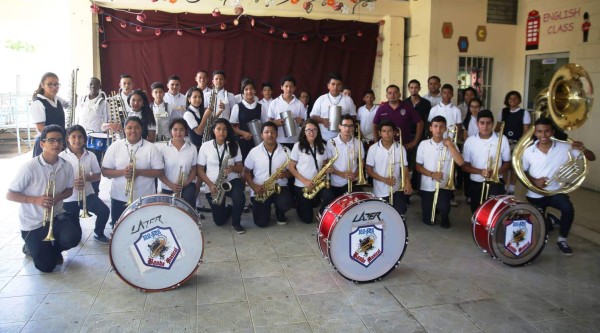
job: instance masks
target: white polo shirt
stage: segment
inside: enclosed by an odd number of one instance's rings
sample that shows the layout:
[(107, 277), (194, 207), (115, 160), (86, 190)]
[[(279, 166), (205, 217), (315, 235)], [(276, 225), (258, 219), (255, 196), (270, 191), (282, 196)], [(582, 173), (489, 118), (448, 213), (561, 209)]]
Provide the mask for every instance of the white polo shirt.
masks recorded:
[(373, 125), (373, 120), (378, 109), (379, 105), (374, 104), (370, 110), (366, 109), (366, 105), (361, 106), (358, 110), (357, 118), (360, 123), (360, 129), (362, 133), (363, 137), (362, 138), (369, 141), (373, 140), (373, 131), (372, 133)]
[[(310, 151), (301, 151), (299, 146), (300, 144), (298, 141), (294, 146), (291, 153), (290, 159), (296, 162), (296, 170), (304, 177), (311, 180), (318, 172), (323, 166), (328, 158), (326, 149), (324, 149), (323, 154), (319, 153), (318, 149), (315, 149), (315, 147), (311, 146), (312, 154)], [(296, 177), (294, 184), (295, 186), (300, 187), (305, 187), (303, 183)], [(316, 159), (317, 166), (315, 166), (315, 161)], [(315, 154), (314, 158), (312, 153), (316, 153)]]
[(87, 130), (85, 131), (98, 132), (102, 132), (101, 126), (104, 122), (108, 122), (108, 108), (106, 100), (106, 96), (104, 92), (100, 91), (98, 96), (93, 99), (89, 99), (89, 95), (83, 96), (76, 108), (76, 119), (74, 120), (74, 124), (79, 124)]
[[(73, 170), (70, 164), (63, 159), (59, 157), (57, 162), (53, 165), (48, 164), (40, 155), (27, 161), (18, 171), (16, 176), (7, 189), (11, 192), (20, 193), (27, 196), (40, 196), (45, 194), (46, 188), (50, 175), (54, 170), (55, 176), (55, 195), (59, 194), (68, 188), (73, 188)], [(21, 203), (19, 210), (20, 229), (23, 231), (30, 231), (41, 227), (44, 209), (43, 207), (32, 203)], [(58, 201), (54, 208), (54, 216), (58, 215), (64, 212), (63, 205), (63, 201)]]
[(125, 109), (126, 113), (128, 113), (132, 111), (132, 109), (128, 102), (128, 95), (126, 95), (122, 92), (119, 93), (119, 94), (122, 100), (124, 109)]
[(467, 131), (469, 137), (472, 136), (476, 135), (479, 133), (479, 129), (478, 129), (476, 116), (471, 115), (468, 126), (468, 130), (466, 126), (464, 127)]
[[(164, 169), (163, 159), (155, 145), (143, 139), (132, 145), (125, 139), (120, 139), (109, 146), (105, 154), (103, 161), (103, 168), (121, 170), (126, 168), (129, 164), (130, 160), (130, 154), (133, 150), (136, 160), (136, 169), (149, 169), (160, 170)], [(136, 176), (134, 184), (134, 197), (137, 198), (148, 195), (155, 194), (155, 185), (154, 178), (140, 176)], [(126, 176), (121, 176), (112, 179), (110, 195), (113, 199), (126, 202), (128, 199), (125, 194)]]
[[(426, 169), (433, 172), (437, 172), (438, 170), (440, 159), (444, 158), (443, 164), (441, 170), (443, 173), (443, 178), (440, 184), (440, 188), (443, 188), (447, 186), (449, 176), (450, 164), (452, 157), (450, 150), (446, 149), (445, 157), (443, 157), (445, 147), (443, 141), (436, 143), (432, 138), (427, 140), (421, 141), (417, 150), (416, 163), (421, 164)], [(421, 184), (420, 189), (424, 191), (434, 192), (437, 181), (430, 177), (422, 174), (421, 177)]]
[(185, 94), (179, 93), (173, 95), (167, 91), (164, 96), (164, 100), (169, 106), (169, 116), (174, 112), (177, 118), (181, 118), (186, 110), (186, 98)]
[[(463, 151), (463, 157), (464, 161), (470, 163), (474, 168), (483, 169), (487, 168), (488, 162), (488, 157), (494, 160), (497, 149), (498, 139), (498, 134), (493, 133), (491, 137), (487, 139), (481, 139), (479, 134), (468, 137), (464, 144)], [(509, 162), (511, 158), (510, 146), (506, 137), (502, 134), (502, 140), (500, 153), (501, 163), (497, 163), (500, 168), (503, 162)], [(471, 181), (483, 182), (484, 178), (479, 174), (470, 174)]]
[[(207, 176), (213, 183), (216, 181), (219, 174), (220, 167), (219, 156), (224, 160), (226, 156), (229, 156), (227, 164), (229, 166), (234, 166), (235, 163), (242, 162), (242, 157), (239, 145), (235, 156), (231, 156), (228, 148), (226, 149), (226, 144), (220, 145), (216, 144), (215, 140), (213, 139), (202, 144), (198, 153), (197, 164), (202, 167), (206, 167), (205, 172)], [(230, 181), (236, 178), (239, 178), (239, 174), (235, 172), (230, 172), (225, 181)]]
[[(68, 148), (67, 148), (58, 155), (68, 162), (69, 162), (73, 170), (74, 176), (73, 180), (78, 177), (79, 171), (79, 163), (84, 167), (85, 174), (89, 175), (96, 174), (100, 174), (101, 170), (98, 162), (96, 156), (85, 149), (80, 159)], [(90, 181), (86, 181), (85, 184), (85, 189), (84, 187), (86, 197), (89, 195), (94, 194), (94, 190)], [(71, 202), (78, 201), (78, 196), (79, 190), (74, 188), (73, 193), (70, 197), (64, 200), (64, 202)]]
[[(129, 111), (127, 117), (135, 116), (140, 118), (141, 119), (143, 118), (142, 111)], [(148, 124), (148, 131), (156, 131), (156, 124), (152, 125), (153, 124)], [(156, 119), (155, 120), (156, 122)]]
[[(175, 184), (179, 178), (180, 166), (185, 175), (186, 180), (190, 172), (196, 173), (196, 163), (198, 154), (195, 146), (189, 142), (185, 142), (179, 151), (170, 140), (166, 145), (164, 144), (158, 147), (163, 159), (165, 177)], [(172, 190), (172, 189), (159, 179), (159, 183), (161, 184), (161, 188), (167, 190)]]
[[(351, 170), (349, 171), (355, 172), (357, 168), (358, 156), (358, 149), (360, 149), (363, 157), (365, 156), (362, 144), (361, 145), (355, 137), (347, 143), (344, 143), (341, 139), (339, 134), (334, 138), (327, 141), (327, 155), (329, 159), (335, 155), (335, 149), (331, 141), (334, 139), (339, 156), (333, 165), (334, 169), (344, 172), (348, 170), (348, 156), (350, 156), (351, 166)], [(331, 173), (331, 185), (338, 187), (344, 186), (347, 184), (348, 180), (335, 174)]]
[[(440, 115), (438, 116), (443, 116), (446, 120), (446, 127), (449, 128), (453, 125), (457, 125), (462, 124), (461, 112), (460, 109), (455, 106), (451, 103), (447, 105), (440, 103), (434, 106), (431, 110), (429, 114), (428, 121), (431, 122), (434, 117)], [(444, 133), (444, 138), (448, 138), (448, 132)]]
[[(389, 168), (390, 162), (392, 163), (393, 175), (396, 179), (396, 183), (393, 187), (394, 191), (396, 191), (400, 188), (401, 178), (401, 167), (400, 154), (402, 151), (403, 157), (403, 161), (404, 166), (408, 166), (406, 150), (397, 143), (393, 143), (389, 150), (385, 148), (381, 140), (370, 147), (367, 154), (366, 165), (373, 167), (375, 173), (385, 177), (389, 177)], [(373, 180), (373, 193), (378, 197), (385, 197), (389, 196), (389, 186), (382, 182), (377, 180)]]
[[(329, 118), (329, 106), (338, 105), (342, 107), (342, 115), (348, 115), (357, 116), (356, 107), (354, 103), (351, 98), (340, 93), (338, 96), (334, 97), (329, 93), (327, 93), (319, 97), (315, 102), (311, 111), (311, 115), (318, 116), (322, 118)], [(321, 131), (323, 139), (327, 141), (337, 136), (339, 133), (335, 131), (329, 131), (323, 124), (319, 124)]]
[(429, 92), (422, 97), (430, 101), (431, 105), (437, 105), (441, 103), (442, 99), (441, 92), (437, 95), (436, 96), (432, 96)]
[[(251, 109), (255, 109), (256, 107), (260, 107), (261, 109), (261, 115), (260, 119), (262, 123), (266, 122), (268, 119), (268, 110), (264, 105), (257, 102), (256, 101), (251, 104), (248, 103), (244, 100), (241, 101), (246, 108)], [(238, 103), (234, 105), (231, 111), (230, 122), (232, 124), (239, 124), (239, 112), (240, 112)]]
[[(268, 119), (282, 119), (280, 113), (290, 110), (294, 119), (299, 117), (305, 120), (306, 118), (306, 112), (303, 105), (301, 101), (294, 96), (291, 102), (289, 103), (284, 100), (282, 95), (273, 100), (270, 104), (268, 111)], [(294, 143), (298, 142), (298, 135), (289, 137), (285, 137), (284, 127), (283, 125), (278, 127), (278, 133), (277, 142), (282, 143)], [(296, 130), (299, 135), (299, 133), (301, 128), (297, 124), (295, 120), (294, 120), (294, 124), (296, 124)]]
[[(231, 110), (235, 104), (236, 106), (235, 98), (233, 94), (222, 89), (217, 92), (216, 97), (216, 109), (218, 113), (218, 111), (220, 102), (223, 101), (224, 105), (224, 111), (221, 113), (220, 118), (230, 119)], [(212, 92), (210, 89), (208, 93), (204, 92), (204, 104), (205, 110), (209, 105)]]
[[(271, 163), (269, 163), (269, 154), (264, 146), (264, 142), (251, 149), (244, 162), (245, 168), (252, 170), (254, 177), (254, 183), (261, 185), (269, 178), (271, 174), (276, 172), (278, 168), (282, 166), (285, 162), (289, 153), (279, 142), (272, 156)], [(286, 186), (288, 181), (286, 178), (277, 180), (277, 183), (281, 186)], [(251, 196), (254, 196), (254, 191), (251, 189)], [(269, 164), (271, 164), (270, 172), (269, 169)]]
[[(522, 157), (523, 167), (524, 171), (534, 178), (539, 178), (546, 177), (550, 180), (560, 168), (563, 165), (569, 161), (569, 151), (572, 146), (568, 143), (553, 140), (553, 144), (548, 153), (544, 153), (537, 148), (538, 140), (536, 142), (525, 150)], [(554, 181), (543, 189), (552, 191), (560, 189), (561, 187), (558, 181)], [(526, 195), (527, 197), (540, 198), (544, 196), (529, 190)], [(578, 150), (574, 148), (571, 152), (573, 157), (577, 157), (582, 153)]]
[(261, 103), (268, 111), (270, 104), (274, 99), (272, 98), (268, 100), (267, 100), (263, 98), (258, 102)]

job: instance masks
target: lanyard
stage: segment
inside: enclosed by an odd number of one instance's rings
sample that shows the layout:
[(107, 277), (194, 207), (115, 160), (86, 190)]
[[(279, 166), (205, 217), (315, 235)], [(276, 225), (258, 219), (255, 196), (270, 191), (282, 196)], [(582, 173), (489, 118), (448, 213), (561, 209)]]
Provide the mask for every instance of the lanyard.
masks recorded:
[(308, 149), (313, 158), (316, 170), (318, 171), (319, 169), (317, 159), (317, 150), (315, 146), (314, 152), (311, 146), (309, 145)]
[(217, 145), (216, 141), (213, 141), (215, 149), (216, 149), (217, 154), (219, 161), (219, 170), (221, 167), (221, 165), (223, 161), (225, 154), (225, 153), (227, 149), (227, 145), (226, 147), (227, 142), (224, 143), (224, 146), (222, 154), (219, 153), (218, 145)]
[(277, 147), (276, 146), (272, 153), (269, 153), (267, 149), (263, 146), (268, 156), (269, 160), (269, 176), (273, 175), (272, 174), (272, 159), (277, 149)]

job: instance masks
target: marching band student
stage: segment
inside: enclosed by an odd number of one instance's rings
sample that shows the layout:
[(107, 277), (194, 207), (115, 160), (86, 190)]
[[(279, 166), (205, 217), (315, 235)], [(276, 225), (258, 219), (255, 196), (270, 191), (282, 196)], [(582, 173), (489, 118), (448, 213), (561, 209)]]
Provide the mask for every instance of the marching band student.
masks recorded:
[(375, 95), (372, 89), (370, 89), (365, 92), (363, 96), (363, 100), (365, 103), (363, 106), (359, 107), (358, 112), (357, 119), (360, 123), (360, 129), (362, 136), (362, 140), (367, 143), (367, 147), (374, 142), (373, 129), (373, 119), (376, 113), (379, 106), (374, 104), (375, 99)]
[(294, 93), (296, 84), (296, 80), (291, 76), (283, 76), (280, 81), (282, 93), (280, 96), (273, 100), (269, 107), (268, 114), (269, 120), (276, 124), (278, 127), (278, 134), (277, 141), (291, 150), (296, 142), (298, 142), (298, 136), (294, 135), (289, 137), (285, 137), (284, 125), (284, 121), (281, 117), (281, 113), (290, 110), (295, 124), (298, 128), (303, 122), (306, 118), (306, 114), (302, 103), (295, 97)]
[[(107, 245), (110, 240), (105, 236), (104, 232), (110, 213), (109, 209), (93, 190), (92, 182), (100, 181), (101, 175), (101, 169), (95, 155), (89, 153), (85, 148), (87, 137), (85, 129), (79, 125), (75, 125), (67, 129), (66, 133), (67, 139), (67, 148), (58, 155), (62, 158), (70, 163), (74, 171), (74, 187), (73, 194), (64, 200), (64, 208), (71, 216), (71, 218), (79, 223), (80, 205), (84, 203), (79, 201), (79, 192), (84, 191), (86, 198), (86, 209), (94, 214), (96, 218), (94, 232), (94, 240)], [(84, 173), (84, 179), (80, 179), (79, 167), (82, 166)]]
[(273, 90), (272, 88), (272, 84), (269, 82), (263, 82), (261, 85), (261, 93), (263, 97), (259, 102), (260, 103), (264, 105), (264, 106), (268, 111), (270, 103), (273, 101), (272, 94)]
[[(288, 158), (288, 153), (285, 147), (277, 143), (277, 126), (272, 122), (268, 121), (263, 124), (261, 133), (263, 142), (251, 150), (244, 163), (243, 176), (247, 183), (252, 188), (251, 194), (252, 210), (254, 222), (257, 226), (262, 227), (268, 226), (271, 212), (271, 206), (274, 202), (276, 210), (277, 222), (280, 226), (287, 224), (287, 219), (285, 216), (285, 212), (291, 209), (293, 201), (291, 194), (286, 185), (287, 180), (290, 176), (289, 171), (285, 170), (274, 175), (277, 170), (282, 167)], [(263, 183), (271, 177), (277, 177), (276, 183), (281, 187), (281, 193), (272, 195), (264, 202), (259, 202), (255, 200), (255, 195), (264, 193)]]
[[(222, 113), (216, 118), (220, 117), (228, 119), (230, 118), (231, 108), (236, 104), (234, 95), (231, 93), (226, 91), (224, 88), (226, 81), (225, 71), (221, 70), (217, 70), (213, 72), (213, 77), (212, 82), (213, 86), (217, 91), (215, 98), (216, 104), (217, 109)], [(207, 110), (211, 101), (212, 90), (204, 93), (204, 106)]]
[(167, 141), (170, 137), (169, 125), (171, 121), (170, 116), (171, 113), (170, 106), (167, 102), (164, 101), (165, 91), (164, 86), (162, 82), (154, 82), (151, 86), (151, 93), (154, 100), (151, 106), (156, 123), (156, 141)]
[(199, 149), (202, 144), (202, 138), (204, 131), (210, 112), (205, 112), (210, 109), (205, 109), (203, 101), (203, 95), (201, 90), (195, 86), (188, 89), (186, 96), (186, 111), (183, 117), (191, 131), (189, 132), (190, 141)]
[[(511, 154), (513, 149), (513, 148), (524, 133), (528, 131), (531, 125), (531, 117), (528, 111), (518, 107), (521, 103), (521, 94), (516, 91), (509, 91), (505, 97), (504, 103), (506, 107), (501, 110), (499, 117), (499, 121), (496, 127), (498, 131), (500, 122), (504, 121), (505, 125), (503, 133), (508, 139), (511, 146)], [(506, 186), (507, 194), (513, 195), (516, 182), (516, 175), (513, 170), (510, 168), (505, 171), (503, 176), (507, 183)]]
[(145, 92), (141, 90), (133, 90), (129, 95), (127, 99), (127, 104), (131, 105), (131, 110), (128, 114), (128, 118), (134, 116), (140, 118), (142, 123), (142, 138), (150, 142), (154, 142), (156, 138), (156, 123), (153, 112), (151, 107), (147, 96)]
[[(389, 201), (390, 197), (390, 187), (393, 192), (393, 207), (404, 219), (407, 209), (407, 195), (412, 194), (412, 186), (410, 180), (410, 172), (408, 168), (408, 162), (406, 153), (406, 149), (395, 142), (394, 138), (397, 133), (394, 123), (390, 120), (384, 120), (379, 123), (378, 128), (380, 140), (369, 148), (366, 161), (366, 167), (367, 173), (373, 180), (373, 194), (382, 199)], [(404, 179), (404, 189), (400, 191), (401, 177)], [(393, 172), (390, 176), (390, 164)], [(405, 157), (401, 160), (401, 154)]]
[[(323, 202), (330, 202), (334, 200), (333, 192), (329, 189), (323, 187), (313, 199), (308, 199), (303, 196), (303, 190), (306, 188), (310, 190), (316, 185), (312, 180), (323, 167), (326, 163), (328, 159), (326, 149), (326, 143), (322, 138), (318, 124), (314, 119), (308, 119), (304, 124), (299, 135), (299, 141), (294, 146), (291, 153), (290, 162), (288, 169), (295, 178), (294, 187), (297, 213), (301, 221), (305, 223), (313, 223), (313, 210), (314, 204), (318, 203), (321, 197), (325, 198)], [(324, 211), (325, 205), (321, 205), (320, 212)], [(326, 179), (329, 175), (325, 175)]]
[(211, 89), (208, 85), (209, 80), (210, 81), (208, 72), (204, 70), (199, 70), (196, 75), (195, 80), (197, 83), (197, 88), (199, 88), (203, 93), (203, 94), (211, 91)]
[[(214, 139), (206, 142), (201, 147), (198, 156), (198, 175), (205, 184), (209, 190), (206, 194), (206, 198), (211, 207), (214, 223), (220, 226), (225, 224), (227, 220), (231, 217), (231, 224), (233, 229), (239, 234), (245, 233), (245, 229), (241, 225), (241, 215), (243, 211), (245, 202), (244, 185), (241, 180), (239, 175), (243, 169), (241, 153), (237, 144), (235, 141), (233, 129), (229, 121), (223, 118), (216, 119), (212, 127)], [(213, 197), (219, 192), (224, 190), (222, 186), (216, 187), (215, 183), (221, 175), (221, 169), (226, 181), (232, 186), (230, 190), (225, 192), (222, 203), (218, 204), (213, 203)], [(225, 204), (225, 196), (229, 196), (232, 200), (233, 206)]]
[(268, 110), (263, 103), (256, 102), (255, 95), (255, 84), (252, 79), (248, 79), (241, 83), (241, 90), (243, 93), (243, 98), (241, 102), (233, 106), (231, 113), (230, 123), (234, 126), (235, 133), (238, 137), (237, 141), (241, 151), (243, 162), (251, 149), (254, 148), (254, 144), (253, 137), (248, 125), (250, 121), (258, 119), (263, 123), (267, 121), (268, 117)]
[[(20, 203), (19, 215), (21, 235), (25, 243), (22, 251), (26, 254), (31, 255), (36, 268), (43, 272), (51, 272), (56, 266), (63, 263), (63, 258), (61, 252), (77, 246), (81, 239), (82, 231), (78, 223), (67, 213), (63, 209), (63, 200), (71, 196), (73, 183), (73, 170), (70, 164), (58, 156), (63, 147), (64, 137), (64, 129), (57, 125), (48, 125), (42, 131), (40, 137), (41, 154), (28, 161), (18, 172), (8, 189), (7, 196), (8, 200)], [(52, 223), (55, 241), (43, 241), (49, 232), (49, 228)], [(43, 218), (47, 214), (52, 218), (53, 222), (42, 223)], [(54, 181), (55, 187), (49, 190), (50, 180)], [(51, 195), (46, 195), (48, 189)]]
[[(583, 153), (588, 160), (593, 161), (597, 158), (594, 153), (586, 149), (583, 143), (575, 140), (572, 144), (551, 139), (554, 134), (552, 121), (547, 118), (539, 118), (535, 123), (535, 134), (537, 141), (526, 149), (522, 156), (523, 168), (529, 180), (539, 188), (551, 191), (560, 190), (563, 185), (558, 181), (553, 179), (559, 169), (569, 161), (571, 152), (575, 158)], [(574, 218), (574, 208), (569, 196), (563, 193), (544, 196), (529, 190), (526, 195), (527, 201), (544, 211), (549, 207), (555, 208), (561, 212), (559, 236), (557, 240), (558, 247), (562, 254), (568, 256), (572, 255), (573, 251), (566, 241)]]
[[(443, 84), (441, 91), (441, 102), (436, 105), (432, 104), (432, 108), (430, 111), (428, 121), (430, 121), (436, 116), (441, 115), (446, 119), (447, 123), (447, 128), (453, 126), (457, 126), (459, 130), (457, 134), (461, 135), (462, 122), (461, 113), (460, 109), (455, 106), (452, 102), (453, 92), (454, 90), (451, 84)], [(444, 133), (445, 137), (447, 137), (449, 133)]]
[(186, 104), (187, 100), (185, 95), (180, 93), (181, 86), (180, 79), (177, 75), (173, 75), (168, 78), (168, 82), (167, 84), (168, 90), (164, 96), (164, 101), (170, 105), (170, 119), (181, 118), (186, 110)]
[[(126, 183), (131, 182), (133, 201), (143, 196), (155, 194), (155, 178), (159, 177), (164, 171), (164, 165), (162, 157), (157, 147), (142, 138), (142, 119), (135, 116), (127, 118), (125, 122), (125, 132), (126, 138), (113, 142), (109, 147), (105, 155), (102, 167), (102, 176), (112, 179), (110, 192), (111, 198), (111, 225), (114, 227), (120, 216), (127, 207), (128, 195), (126, 192)], [(135, 161), (135, 167), (131, 164), (131, 160)], [(130, 180), (134, 175), (134, 179)]]
[(307, 115), (307, 118), (310, 117), (310, 114), (312, 110), (311, 99), (311, 94), (306, 90), (301, 90), (300, 92), (299, 99), (302, 103), (304, 107), (305, 111)]
[(460, 109), (461, 113), (461, 119), (465, 119), (465, 118), (469, 112), (470, 104), (470, 102), (474, 99), (478, 98), (477, 95), (477, 91), (472, 87), (467, 87), (463, 92), (463, 103), (457, 106)]
[[(159, 148), (164, 164), (164, 173), (159, 176), (159, 180), (161, 185), (161, 193), (168, 194), (179, 193), (179, 197), (186, 201), (191, 207), (195, 207), (196, 199), (196, 187), (194, 181), (196, 174), (196, 164), (198, 153), (196, 147), (191, 143), (186, 141), (187, 131), (187, 124), (181, 117), (170, 122), (169, 129), (171, 138), (167, 144), (163, 145)], [(182, 184), (178, 183), (181, 175), (183, 175)]]
[(47, 71), (42, 77), (39, 86), (33, 95), (30, 110), (33, 122), (36, 124), (36, 129), (37, 133), (33, 151), (33, 157), (38, 156), (42, 151), (40, 143), (40, 135), (45, 127), (49, 125), (57, 125), (64, 129), (65, 125), (65, 108), (70, 106), (69, 102), (57, 96), (60, 86), (59, 80), (56, 74)]
[(128, 74), (121, 74), (120, 76), (119, 87), (119, 91), (121, 99), (123, 102), (125, 110), (128, 113), (132, 111), (130, 104), (127, 102), (129, 97), (129, 96), (133, 90), (133, 82), (132, 77)]
[[(466, 116), (463, 121), (464, 126), (463, 137), (464, 142), (468, 137), (473, 136), (478, 134), (477, 115), (480, 111), (482, 104), (481, 100), (477, 98), (473, 98), (469, 103), (468, 108), (468, 112)], [(469, 176), (465, 176), (463, 189), (467, 204), (471, 204), (471, 194), (470, 190), (472, 185), (471, 186), (471, 181)]]
[(329, 107), (339, 105), (342, 109), (342, 115), (350, 115), (356, 118), (356, 106), (350, 97), (345, 96), (341, 93), (342, 85), (342, 77), (337, 73), (330, 73), (329, 80), (327, 85), (329, 92), (319, 97), (315, 102), (311, 111), (311, 118), (315, 119), (320, 125), (321, 131), (323, 138), (327, 141), (337, 136), (337, 132), (329, 130), (330, 123), (329, 119)]
[[(339, 126), (340, 134), (331, 140), (327, 140), (327, 152), (329, 157), (334, 156), (337, 149), (339, 155), (337, 160), (333, 163), (333, 170), (331, 173), (331, 188), (334, 194), (334, 198), (338, 197), (347, 192), (353, 192), (361, 190), (359, 186), (353, 186), (353, 191), (349, 191), (348, 186), (348, 182), (354, 182), (358, 177), (358, 159), (359, 149), (364, 157), (364, 149), (358, 139), (353, 136), (355, 125), (353, 117), (349, 115), (343, 115)], [(325, 206), (331, 203), (323, 201)], [(334, 148), (332, 141), (335, 141), (336, 148)]]
[(450, 138), (443, 138), (446, 131), (446, 119), (442, 116), (437, 116), (431, 119), (429, 132), (433, 135), (431, 139), (422, 141), (418, 147), (416, 161), (416, 169), (421, 175), (421, 185), (420, 190), (423, 224), (432, 225), (432, 216), (431, 216), (435, 191), (437, 181), (439, 184), (439, 191), (436, 206), (441, 215), (441, 228), (450, 228), (451, 225), (449, 215), (451, 209), (450, 200), (451, 202), (452, 191), (446, 189), (449, 177), (450, 161), (453, 159), (457, 165), (462, 166), (464, 162), (463, 158), (457, 146), (455, 146)]
[[(483, 110), (478, 113), (477, 118), (478, 134), (467, 138), (465, 142), (463, 156), (464, 162), (462, 170), (470, 174), (471, 182), (471, 209), (473, 214), (478, 206), (488, 198), (482, 198), (482, 187), (486, 184), (485, 180), (489, 179), (492, 175), (499, 139), (498, 134), (493, 132), (494, 122), (493, 113), (489, 110)], [(497, 161), (499, 178), (503, 171), (510, 167), (511, 161), (510, 148), (506, 137), (502, 136), (501, 140), (500, 153), (498, 157), (501, 161)], [(491, 182), (489, 186), (488, 196), (505, 194), (504, 184)]]

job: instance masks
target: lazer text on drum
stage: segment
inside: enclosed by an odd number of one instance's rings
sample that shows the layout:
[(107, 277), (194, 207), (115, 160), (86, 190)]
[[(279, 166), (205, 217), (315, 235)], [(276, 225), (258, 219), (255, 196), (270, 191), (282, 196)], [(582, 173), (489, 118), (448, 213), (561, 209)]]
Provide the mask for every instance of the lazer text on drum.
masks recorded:
[(138, 233), (139, 232), (149, 227), (150, 225), (155, 224), (159, 222), (164, 225), (164, 223), (161, 219), (162, 215), (158, 215), (145, 221), (140, 220), (140, 221), (137, 225), (132, 226), (131, 233), (132, 234)]

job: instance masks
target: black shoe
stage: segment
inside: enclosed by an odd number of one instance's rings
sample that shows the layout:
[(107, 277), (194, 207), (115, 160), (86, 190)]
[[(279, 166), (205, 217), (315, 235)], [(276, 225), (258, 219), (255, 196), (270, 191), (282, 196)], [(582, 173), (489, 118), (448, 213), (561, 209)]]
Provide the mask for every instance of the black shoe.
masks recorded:
[(111, 229), (114, 229), (115, 225), (115, 223), (116, 222), (112, 221), (109, 223), (111, 227)]
[(196, 210), (199, 212), (210, 212), (212, 211), (210, 207), (206, 207), (205, 206), (201, 207), (196, 207)]
[(566, 256), (570, 256), (573, 255), (573, 251), (567, 243), (566, 241), (558, 241), (557, 244), (562, 254)]
[(58, 265), (62, 265), (64, 263), (64, 259), (61, 253), (58, 253), (56, 257), (56, 264)]
[(240, 225), (232, 225), (233, 229), (239, 234), (244, 234), (246, 232), (244, 228)]
[(100, 235), (95, 234), (94, 236), (94, 240), (99, 242), (103, 244), (109, 244), (110, 240), (111, 239), (107, 238), (104, 234), (100, 234)]
[(22, 252), (27, 256), (31, 256), (30, 250), (29, 249), (26, 243), (25, 243), (22, 248)]
[(283, 216), (277, 216), (277, 224), (280, 225), (286, 225), (288, 220), (287, 219), (285, 216), (286, 215), (281, 215)]
[(449, 229), (451, 227), (451, 223), (449, 222), (447, 223), (443, 223), (442, 222), (441, 227), (445, 229)]

